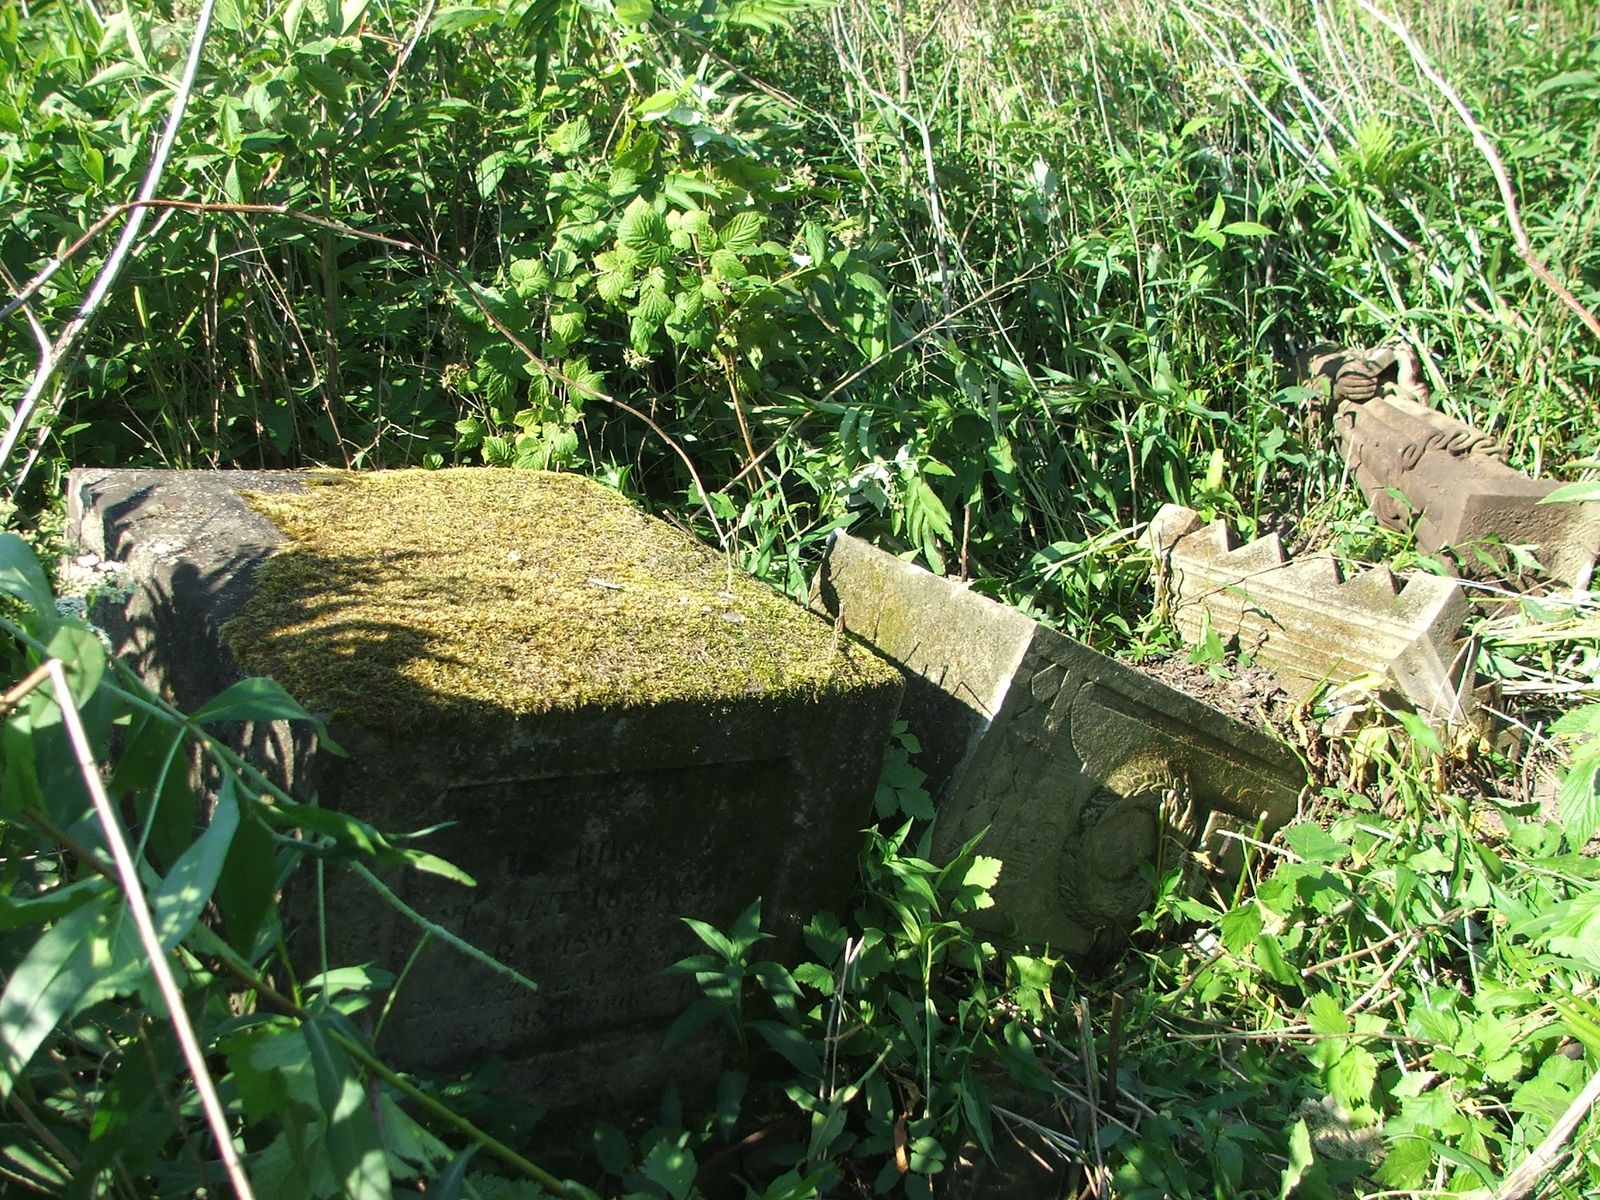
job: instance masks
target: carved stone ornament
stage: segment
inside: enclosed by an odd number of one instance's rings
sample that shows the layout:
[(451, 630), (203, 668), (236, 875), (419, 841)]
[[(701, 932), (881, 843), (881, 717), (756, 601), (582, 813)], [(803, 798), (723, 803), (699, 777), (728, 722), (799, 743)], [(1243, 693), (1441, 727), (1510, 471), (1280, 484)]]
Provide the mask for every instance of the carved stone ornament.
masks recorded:
[(1371, 349), (1356, 348), (1342, 349), (1324, 348), (1313, 352), (1306, 370), (1307, 382), (1323, 394), (1332, 407), (1344, 403), (1363, 403), (1380, 395), (1399, 395), (1426, 403), (1429, 398), (1429, 388), (1422, 374), (1419, 357), (1410, 347), (1396, 346)]
[(1305, 774), (1290, 750), (1262, 732), (979, 595), (845, 535), (835, 535), (813, 590), (813, 602), (906, 671), (908, 684), (902, 715), (933, 754), (923, 763), (938, 804), (934, 851), (945, 857), (981, 833), (980, 851), (1002, 861), (995, 908), (977, 915), (976, 923), (999, 931), (1012, 925), (1023, 938), (1077, 956), (1112, 946), (1134, 926), (1151, 899), (1150, 878), (1177, 869), (1193, 887), (1226, 883), (1239, 864), (1237, 845), (1224, 831), (1272, 829), (1293, 814)]
[(1506, 545), (1530, 546), (1550, 575), (1570, 582), (1587, 579), (1600, 546), (1600, 504), (1540, 504), (1559, 484), (1528, 478), (1502, 462), (1499, 449), (1485, 433), (1402, 395), (1381, 395), (1362, 403), (1341, 403), (1335, 418), (1345, 456), (1357, 483), (1380, 522), (1396, 530), (1414, 530), (1418, 548), (1425, 554), (1445, 555), (1463, 574), (1479, 577), (1515, 574)]
[(1414, 571), (1399, 579), (1385, 565), (1374, 566), (1348, 578), (1331, 554), (1306, 554), (1290, 560), (1275, 533), (1240, 546), (1226, 522), (1204, 523), (1195, 511), (1169, 503), (1152, 520), (1147, 535), (1156, 563), (1157, 600), (1189, 643), (1197, 644), (1210, 632), (1276, 673), (1287, 691), (1303, 696), (1325, 683), (1344, 683), (1360, 675), (1384, 679), (1436, 725), (1453, 725), (1469, 719), (1475, 706), (1471, 673), (1472, 656), (1457, 639), (1470, 608), (1458, 580)]

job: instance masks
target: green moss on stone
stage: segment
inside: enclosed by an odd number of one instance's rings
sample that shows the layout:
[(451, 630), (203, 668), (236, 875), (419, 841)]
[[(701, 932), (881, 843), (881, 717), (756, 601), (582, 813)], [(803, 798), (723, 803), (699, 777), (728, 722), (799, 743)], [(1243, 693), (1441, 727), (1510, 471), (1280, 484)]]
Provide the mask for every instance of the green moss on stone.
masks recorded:
[(481, 469), (318, 474), (302, 492), (245, 497), (291, 540), (260, 569), (251, 601), (223, 632), (245, 671), (271, 675), (316, 712), (380, 729), (403, 730), (490, 712), (513, 717), (684, 702), (707, 707), (808, 698), (857, 688), (893, 685), (895, 670), (791, 601), (739, 572), (731, 572), (725, 559), (594, 481), (565, 474)]

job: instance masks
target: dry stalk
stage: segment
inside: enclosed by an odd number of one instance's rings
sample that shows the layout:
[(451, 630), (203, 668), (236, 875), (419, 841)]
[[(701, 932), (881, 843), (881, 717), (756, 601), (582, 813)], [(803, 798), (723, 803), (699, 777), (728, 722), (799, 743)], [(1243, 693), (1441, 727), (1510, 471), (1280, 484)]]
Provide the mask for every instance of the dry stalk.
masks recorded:
[(1600, 340), (1600, 320), (1558, 279), (1535, 251), (1520, 217), (1520, 211), (1509, 175), (1493, 141), (1457, 92), (1434, 67), (1406, 25), (1397, 18), (1379, 9), (1369, 0), (1356, 0), (1363, 10), (1386, 27), (1405, 47), (1418, 71), (1446, 100), (1456, 112), (1494, 176), (1500, 195), (1502, 205), (1518, 254), (1533, 272), (1583, 323), (1596, 338)]
[[(67, 359), (112, 286), (139, 235), (147, 212), (144, 203), (152, 199), (157, 191), (191, 93), (216, 0), (203, 0), (197, 15), (184, 72), (170, 107), (167, 123), (150, 162), (135, 204), (123, 207), (132, 213), (109, 257), (102, 266), (76, 314), (40, 357), (34, 375), (0, 443), (0, 472), (4, 471), (19, 440), (30, 426), (40, 401), (63, 362)], [(11, 487), (14, 493), (23, 481), (25, 470), (12, 480)], [(14, 310), (15, 302), (6, 311)]]

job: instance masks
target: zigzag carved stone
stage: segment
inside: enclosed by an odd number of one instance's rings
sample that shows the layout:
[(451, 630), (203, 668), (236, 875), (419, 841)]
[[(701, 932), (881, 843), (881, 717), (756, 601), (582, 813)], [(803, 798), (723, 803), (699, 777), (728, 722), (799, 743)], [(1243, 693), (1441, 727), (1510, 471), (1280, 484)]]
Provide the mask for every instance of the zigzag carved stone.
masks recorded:
[(1153, 520), (1148, 536), (1158, 561), (1158, 593), (1187, 642), (1199, 643), (1208, 627), (1225, 642), (1234, 639), (1260, 663), (1277, 673), (1291, 691), (1305, 692), (1323, 681), (1340, 683), (1368, 673), (1388, 680), (1420, 710), (1435, 721), (1456, 722), (1466, 717), (1471, 693), (1461, 682), (1470, 665), (1456, 642), (1469, 605), (1455, 580), (1415, 572), (1400, 580), (1385, 566), (1376, 566), (1346, 580), (1332, 554), (1317, 554), (1289, 560), (1276, 533), (1241, 546), (1224, 521), (1206, 525), (1194, 510), (1168, 503)]

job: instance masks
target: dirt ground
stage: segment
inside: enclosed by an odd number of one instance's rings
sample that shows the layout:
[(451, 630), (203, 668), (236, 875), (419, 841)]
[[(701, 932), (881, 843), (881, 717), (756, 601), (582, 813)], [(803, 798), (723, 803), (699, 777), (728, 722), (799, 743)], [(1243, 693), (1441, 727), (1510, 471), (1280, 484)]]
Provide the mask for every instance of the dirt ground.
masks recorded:
[(1254, 664), (1240, 666), (1235, 660), (1212, 665), (1191, 663), (1182, 651), (1172, 657), (1141, 662), (1136, 667), (1151, 677), (1208, 704), (1241, 721), (1284, 733), (1290, 729), (1290, 715), (1295, 705), (1294, 699), (1281, 686), (1271, 671)]

